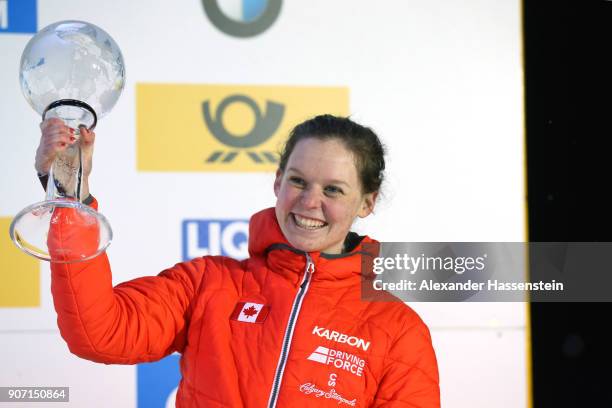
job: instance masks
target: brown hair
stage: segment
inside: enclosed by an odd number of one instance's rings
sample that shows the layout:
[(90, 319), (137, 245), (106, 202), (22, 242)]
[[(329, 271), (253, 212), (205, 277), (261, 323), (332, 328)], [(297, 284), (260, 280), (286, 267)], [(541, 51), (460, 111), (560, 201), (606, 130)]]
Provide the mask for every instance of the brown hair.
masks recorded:
[(350, 151), (354, 155), (363, 193), (370, 193), (379, 191), (384, 175), (385, 164), (384, 155), (384, 148), (378, 137), (370, 128), (360, 125), (348, 118), (327, 114), (314, 117), (299, 124), (292, 130), (281, 154), (279, 166), (280, 171), (284, 171), (292, 151), (300, 140), (314, 137), (323, 140), (336, 139), (341, 140)]

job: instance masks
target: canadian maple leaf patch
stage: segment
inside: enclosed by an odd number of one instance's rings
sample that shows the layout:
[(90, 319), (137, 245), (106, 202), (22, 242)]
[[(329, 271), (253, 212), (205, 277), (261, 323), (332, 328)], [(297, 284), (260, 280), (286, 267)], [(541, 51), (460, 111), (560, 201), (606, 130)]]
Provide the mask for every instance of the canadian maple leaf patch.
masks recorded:
[(269, 306), (262, 304), (250, 302), (240, 302), (237, 303), (231, 316), (230, 317), (231, 320), (250, 323), (263, 323), (267, 316), (269, 312)]
[(251, 317), (257, 314), (258, 312), (258, 311), (255, 307), (251, 306), (247, 308), (243, 310), (242, 309), (242, 314), (248, 317)]

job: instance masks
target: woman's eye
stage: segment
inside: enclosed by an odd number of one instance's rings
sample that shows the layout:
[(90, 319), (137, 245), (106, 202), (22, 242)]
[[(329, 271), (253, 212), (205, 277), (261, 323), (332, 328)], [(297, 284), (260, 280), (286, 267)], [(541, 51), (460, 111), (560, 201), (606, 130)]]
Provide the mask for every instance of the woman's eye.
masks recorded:
[(304, 186), (305, 184), (304, 180), (298, 177), (290, 177), (289, 179), (292, 184), (298, 186)]
[(333, 195), (342, 194), (343, 192), (339, 187), (333, 186), (327, 186), (325, 189), (326, 194)]

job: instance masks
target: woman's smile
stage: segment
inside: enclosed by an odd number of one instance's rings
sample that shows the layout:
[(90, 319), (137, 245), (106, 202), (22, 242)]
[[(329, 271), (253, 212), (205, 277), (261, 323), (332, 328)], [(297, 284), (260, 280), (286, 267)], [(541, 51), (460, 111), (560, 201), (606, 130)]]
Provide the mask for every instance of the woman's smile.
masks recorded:
[(320, 229), (328, 225), (326, 222), (320, 220), (302, 216), (294, 213), (291, 213), (293, 221), (297, 227), (312, 231)]

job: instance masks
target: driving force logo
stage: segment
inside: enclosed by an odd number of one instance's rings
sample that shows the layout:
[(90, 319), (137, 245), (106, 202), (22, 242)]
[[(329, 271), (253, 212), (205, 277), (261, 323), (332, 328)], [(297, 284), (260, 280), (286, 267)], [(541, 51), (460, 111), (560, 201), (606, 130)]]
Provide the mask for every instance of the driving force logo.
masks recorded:
[(348, 115), (348, 88), (339, 87), (240, 86), (208, 85), (136, 84), (137, 121), (137, 166), (139, 171), (193, 171), (216, 172), (240, 171), (255, 172), (274, 172), (278, 165), (278, 152), (293, 126), (317, 114), (328, 113), (343, 116)]
[(338, 369), (341, 369), (357, 376), (361, 377), (363, 374), (363, 370), (366, 364), (365, 360), (353, 354), (320, 346), (306, 359), (323, 364), (332, 366)]
[(216, 28), (228, 35), (236, 37), (251, 37), (260, 34), (270, 27), (276, 20), (281, 10), (282, 0), (202, 0), (202, 2), (206, 15)]
[(326, 339), (340, 343), (347, 344), (354, 347), (360, 348), (366, 352), (370, 346), (370, 341), (366, 341), (360, 338), (354, 336), (350, 336), (343, 333), (338, 332), (334, 330), (330, 330), (322, 327), (315, 326), (313, 329), (312, 334), (317, 335)]

